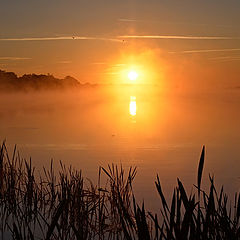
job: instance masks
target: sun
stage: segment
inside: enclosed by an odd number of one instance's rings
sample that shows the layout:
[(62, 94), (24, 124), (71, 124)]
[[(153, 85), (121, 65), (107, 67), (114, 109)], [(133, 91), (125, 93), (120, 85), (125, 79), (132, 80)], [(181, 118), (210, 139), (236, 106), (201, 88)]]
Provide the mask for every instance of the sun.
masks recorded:
[(129, 80), (134, 81), (139, 77), (137, 76), (139, 76), (137, 72), (132, 70), (132, 71), (129, 72), (128, 75)]

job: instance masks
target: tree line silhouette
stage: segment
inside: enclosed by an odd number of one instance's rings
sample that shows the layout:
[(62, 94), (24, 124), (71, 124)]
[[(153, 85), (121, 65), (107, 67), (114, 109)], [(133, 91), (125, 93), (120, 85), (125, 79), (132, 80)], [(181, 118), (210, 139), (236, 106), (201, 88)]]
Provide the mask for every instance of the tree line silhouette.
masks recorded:
[(23, 74), (25, 75), (19, 77), (13, 72), (9, 72), (1, 70), (0, 71), (0, 91), (7, 91), (5, 90), (11, 91), (15, 91), (42, 90), (53, 90), (69, 88), (78, 88), (78, 87), (86, 85), (87, 84), (82, 84), (76, 79), (70, 76), (66, 76), (65, 78), (61, 79), (57, 78), (50, 74), (45, 75), (43, 74)]

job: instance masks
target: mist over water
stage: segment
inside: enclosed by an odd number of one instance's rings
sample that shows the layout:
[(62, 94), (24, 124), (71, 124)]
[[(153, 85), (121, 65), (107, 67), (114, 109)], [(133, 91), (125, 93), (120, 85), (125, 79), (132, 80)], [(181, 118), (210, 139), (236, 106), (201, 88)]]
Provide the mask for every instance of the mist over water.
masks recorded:
[(206, 158), (203, 178), (204, 182), (208, 183), (208, 172), (215, 175), (217, 186), (224, 184), (226, 190), (232, 193), (239, 189), (239, 166), (240, 152), (239, 147), (240, 137), (239, 119), (240, 121), (239, 102), (240, 93), (236, 90), (227, 89), (217, 93), (207, 92), (200, 94), (181, 93), (177, 91), (166, 93), (153, 86), (108, 86), (64, 91), (58, 91), (0, 94), (0, 141), (6, 140), (10, 150), (16, 143), (22, 156), (27, 159), (31, 156), (32, 160), (38, 171), (44, 166), (49, 166), (52, 157), (57, 171), (60, 160), (68, 166), (72, 164), (74, 168), (83, 170), (83, 175), (97, 182), (98, 166), (106, 167), (110, 163), (122, 164), (124, 167), (137, 166), (138, 172), (134, 187), (137, 196), (151, 203), (151, 208), (156, 209), (158, 204), (150, 201), (156, 194), (154, 183), (157, 173), (162, 181), (164, 190), (170, 198), (177, 176), (183, 181), (189, 192), (196, 181), (198, 162), (202, 145), (206, 145)]

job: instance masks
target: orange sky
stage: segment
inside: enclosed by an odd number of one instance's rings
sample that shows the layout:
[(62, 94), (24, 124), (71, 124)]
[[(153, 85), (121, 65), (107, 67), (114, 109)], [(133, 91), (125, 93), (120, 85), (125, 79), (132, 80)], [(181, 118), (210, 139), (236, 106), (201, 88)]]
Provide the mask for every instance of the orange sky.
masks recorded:
[(58, 77), (70, 75), (83, 82), (100, 83), (121, 83), (125, 81), (123, 73), (134, 67), (140, 70), (143, 83), (155, 83), (170, 87), (193, 87), (197, 85), (204, 87), (231, 87), (238, 86), (240, 67), (240, 31), (238, 25), (240, 18), (238, 11), (240, 3), (236, 1), (203, 1), (199, 2), (193, 1), (147, 1), (140, 0), (115, 2), (106, 0), (89, 2), (83, 1), (51, 1), (31, 2), (26, 1), (10, 1), (0, 3), (0, 69), (15, 72), (20, 75), (26, 73), (51, 73)]

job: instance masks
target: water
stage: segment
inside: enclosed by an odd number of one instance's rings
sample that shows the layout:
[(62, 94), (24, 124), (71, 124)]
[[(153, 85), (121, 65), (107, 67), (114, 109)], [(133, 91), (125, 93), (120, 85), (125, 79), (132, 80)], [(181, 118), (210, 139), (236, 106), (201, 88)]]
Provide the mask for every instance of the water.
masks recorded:
[(178, 176), (190, 192), (196, 182), (198, 162), (202, 146), (206, 145), (206, 159), (203, 178), (204, 182), (203, 186), (207, 189), (208, 173), (214, 174), (218, 186), (224, 184), (227, 192), (232, 193), (239, 189), (240, 150), (240, 130), (239, 126), (240, 114), (240, 93), (236, 90), (227, 89), (219, 91), (184, 93), (179, 90), (169, 91), (164, 91), (155, 86), (104, 86), (106, 87), (85, 88), (81, 90), (58, 92), (45, 92), (0, 94), (0, 141), (6, 138), (10, 151), (16, 143), (22, 156), (26, 158), (32, 157), (33, 162), (37, 167), (37, 172), (44, 166), (49, 166), (51, 158), (54, 159), (56, 171), (59, 166), (58, 161), (62, 160), (66, 165), (72, 165), (78, 169), (83, 169), (83, 175), (97, 182), (98, 166), (106, 167), (112, 163), (121, 164), (126, 168), (130, 166), (137, 166), (138, 171), (134, 187), (137, 198), (145, 200), (148, 207), (153, 210), (158, 208), (158, 199), (154, 184), (155, 177), (159, 174), (163, 187), (164, 192), (170, 197)]

